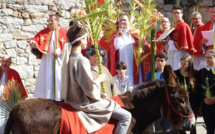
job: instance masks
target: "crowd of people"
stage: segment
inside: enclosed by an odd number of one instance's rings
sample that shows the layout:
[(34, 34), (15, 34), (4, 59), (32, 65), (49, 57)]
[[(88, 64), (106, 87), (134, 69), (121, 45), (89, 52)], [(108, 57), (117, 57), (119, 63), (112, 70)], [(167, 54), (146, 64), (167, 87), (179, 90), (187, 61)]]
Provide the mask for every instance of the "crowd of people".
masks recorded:
[[(131, 121), (131, 114), (127, 111), (119, 106), (116, 102), (110, 99), (110, 97), (133, 91), (135, 87), (143, 82), (147, 82), (151, 81), (151, 70), (150, 63), (142, 62), (138, 69), (137, 68), (134, 51), (138, 46), (139, 39), (138, 34), (130, 25), (130, 19), (128, 14), (123, 13), (119, 15), (119, 24), (116, 32), (112, 34), (110, 41), (104, 49), (101, 43), (98, 48), (102, 65), (103, 74), (99, 74), (95, 48), (89, 40), (88, 34), (84, 27), (77, 23), (72, 23), (68, 31), (59, 25), (59, 17), (56, 15), (49, 16), (48, 23), (48, 27), (39, 32), (36, 36), (29, 41), (31, 49), (38, 49), (41, 54), (42, 52), (41, 62), (34, 93), (34, 97), (49, 99), (68, 102), (76, 111), (84, 125), (88, 133), (94, 132), (106, 124), (111, 117), (118, 121), (114, 134), (126, 134), (128, 128)], [(155, 58), (155, 78), (158, 80), (163, 80), (163, 72), (165, 64), (170, 64), (175, 72), (179, 82), (185, 89), (189, 95), (189, 101), (197, 119), (199, 114), (199, 110), (202, 109), (202, 113), (206, 126), (207, 134), (214, 134), (215, 132), (215, 74), (215, 51), (212, 44), (208, 44), (209, 40), (202, 35), (202, 31), (214, 31), (215, 27), (215, 4), (209, 6), (209, 16), (212, 18), (205, 24), (203, 24), (201, 15), (198, 11), (191, 14), (191, 19), (194, 26), (192, 30), (183, 20), (183, 9), (180, 7), (173, 7), (172, 12), (175, 23), (174, 27), (174, 31), (163, 39), (156, 42), (157, 48)], [(22, 88), (22, 99), (26, 98), (27, 94), (18, 73), (14, 70), (10, 69), (11, 59), (9, 56), (3, 56), (1, 60), (0, 77), (1, 81), (0, 96), (4, 93), (4, 87), (8, 80), (12, 80), (18, 82)], [(162, 117), (155, 122), (155, 131), (160, 131), (161, 127), (164, 134), (171, 126), (170, 119)], [(160, 19), (161, 29), (157, 31), (156, 38), (159, 38), (165, 31), (170, 29), (170, 21), (166, 16)], [(102, 94), (100, 83), (104, 81), (107, 92)], [(4, 124), (0, 124), (0, 133), (3, 133)], [(191, 134), (196, 134), (196, 129), (191, 130)], [(149, 46), (145, 45), (145, 51), (149, 51)], [(210, 91), (210, 98), (206, 93), (206, 89)], [(153, 130), (152, 126), (147, 129)], [(0, 117), (0, 123), (2, 122)]]

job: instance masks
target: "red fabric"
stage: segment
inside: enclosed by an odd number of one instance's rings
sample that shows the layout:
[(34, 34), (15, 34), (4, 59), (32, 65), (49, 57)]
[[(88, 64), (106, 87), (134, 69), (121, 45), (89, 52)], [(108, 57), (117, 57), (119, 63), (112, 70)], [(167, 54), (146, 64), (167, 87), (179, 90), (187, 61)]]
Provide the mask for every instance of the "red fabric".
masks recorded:
[[(156, 53), (158, 53), (160, 51), (164, 51), (164, 45), (160, 44), (156, 42), (156, 48), (157, 46)], [(165, 30), (162, 29), (156, 32), (156, 39), (157, 39), (163, 34)]]
[[(206, 23), (203, 28), (203, 32), (204, 31), (214, 30), (213, 29), (214, 20), (212, 19)], [(212, 44), (208, 46), (206, 46), (206, 50), (213, 49), (213, 44)]]
[(193, 38), (192, 33), (189, 26), (183, 21), (179, 21), (181, 22), (177, 22), (175, 26), (175, 28), (172, 39), (174, 41), (175, 47), (179, 50), (184, 50), (182, 49), (189, 50), (189, 52), (192, 52), (190, 53), (197, 51), (194, 48), (193, 42)]
[[(195, 29), (192, 29), (192, 33), (194, 36), (194, 32), (195, 32), (194, 41), (194, 47), (196, 50), (196, 52), (194, 53), (192, 53), (192, 55), (203, 56), (205, 55), (202, 53), (202, 45), (201, 41), (203, 38), (201, 31), (203, 30), (204, 26), (204, 24), (200, 25), (200, 26), (195, 28)], [(195, 31), (196, 30), (196, 33)]]
[[(67, 103), (59, 103), (60, 107), (61, 105), (62, 114), (61, 121), (60, 134), (87, 134), (87, 132), (81, 120), (76, 113), (72, 106)], [(115, 126), (117, 123), (117, 121), (113, 119), (109, 119), (111, 120), (104, 126), (99, 130), (95, 132), (91, 133), (92, 134), (112, 134), (114, 131)], [(117, 96), (115, 96), (111, 98), (111, 99), (115, 100), (120, 106), (124, 108), (124, 105), (120, 98)]]
[[(52, 35), (52, 33), (53, 31), (48, 28), (46, 28), (42, 30), (38, 33), (37, 33), (35, 37), (30, 40), (36, 41), (35, 42), (35, 43), (39, 51), (40, 51), (44, 54), (48, 54), (50, 43)], [(60, 48), (62, 52), (64, 45), (67, 40), (66, 34), (67, 32), (67, 30), (63, 28), (59, 27), (55, 30), (56, 34), (55, 32), (56, 40), (55, 38), (56, 42), (55, 41), (56, 45), (56, 49), (59, 48)]]
[(106, 38), (105, 40), (105, 34), (99, 41), (99, 45), (103, 47), (104, 48), (107, 53), (108, 51), (108, 46), (106, 40), (105, 42)]
[[(15, 81), (21, 88), (21, 90), (22, 96), (21, 96), (23, 99), (27, 97), (27, 94), (24, 87), (21, 79), (18, 73), (18, 72), (13, 69), (10, 68), (4, 71), (2, 68), (1, 66), (0, 71), (0, 81), (2, 77), (4, 72), (5, 72), (5, 77), (6, 75), (5, 79), (5, 83), (6, 85), (9, 80), (11, 81)], [(3, 92), (3, 94), (8, 94), (9, 91), (8, 88), (5, 88)]]
[[(110, 39), (110, 41), (108, 47), (108, 68), (113, 77), (114, 76), (117, 74), (115, 70), (115, 66), (118, 61), (119, 63), (119, 50), (115, 51), (114, 42), (115, 37), (116, 39), (117, 33), (113, 33)], [(146, 74), (151, 68), (150, 62), (151, 56), (147, 56), (140, 65), (141, 67), (142, 65), (142, 78), (144, 83), (145, 79)], [(135, 85), (139, 84), (139, 68), (138, 70), (135, 61), (135, 57), (133, 53), (133, 81)], [(133, 38), (135, 42), (134, 41), (133, 47), (134, 47), (138, 48), (139, 38), (138, 34), (132, 29), (131, 28), (128, 32)], [(143, 54), (147, 54), (151, 51), (150, 48), (150, 47), (146, 40), (145, 41), (145, 50)], [(132, 49), (131, 51), (133, 51)]]

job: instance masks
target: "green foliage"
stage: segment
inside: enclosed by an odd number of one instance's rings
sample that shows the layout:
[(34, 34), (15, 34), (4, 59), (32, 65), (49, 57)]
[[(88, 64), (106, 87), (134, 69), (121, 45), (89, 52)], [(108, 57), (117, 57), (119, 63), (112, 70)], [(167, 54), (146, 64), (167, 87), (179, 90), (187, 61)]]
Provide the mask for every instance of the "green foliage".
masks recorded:
[(0, 113), (2, 117), (6, 120), (8, 119), (9, 115), (10, 112), (13, 108), (18, 102), (22, 101), (21, 94), (22, 96), (21, 89), (21, 88), (19, 84), (13, 81), (8, 81), (6, 84), (4, 89), (5, 89), (3, 93), (1, 103), (2, 101), (1, 113)]
[(151, 31), (151, 65), (152, 69), (151, 74), (151, 81), (155, 81), (156, 80), (155, 75), (155, 58), (156, 48), (156, 44), (155, 39), (156, 41), (155, 37), (156, 39), (156, 29), (157, 25), (155, 24)]
[(211, 98), (213, 93), (209, 90), (215, 85), (215, 83), (213, 83), (210, 87), (209, 83), (208, 76), (205, 80), (205, 85), (201, 85), (204, 90), (205, 90), (205, 94), (204, 94), (206, 98)]
[[(102, 64), (100, 58), (100, 56), (98, 48), (98, 44), (99, 36), (101, 32), (105, 18), (108, 14), (108, 16), (112, 16), (113, 10), (112, 12), (113, 6), (113, 5), (110, 0), (106, 0), (101, 4), (99, 6), (95, 6), (93, 5), (97, 4), (98, 0), (85, 0), (86, 10), (87, 14), (84, 16), (73, 19), (72, 21), (85, 21), (86, 25), (87, 23), (87, 28), (88, 28), (90, 33), (91, 39), (92, 40), (95, 47), (95, 49), (97, 57), (97, 61), (99, 69), (99, 73), (102, 74)], [(102, 83), (102, 92), (105, 93), (106, 93), (106, 89), (105, 88), (104, 83)]]
[[(142, 53), (144, 52), (143, 47), (144, 49), (144, 44), (146, 37), (151, 37), (151, 33), (150, 35), (151, 30), (152, 29), (150, 29), (157, 20), (158, 19), (163, 15), (159, 14), (155, 8), (157, 5), (152, 1), (154, 0), (144, 0), (144, 2), (137, 5), (141, 6), (141, 10), (137, 12), (133, 9), (137, 9), (135, 4), (131, 4), (131, 8), (133, 13), (130, 14), (136, 14), (136, 18), (133, 22), (133, 26), (137, 28), (138, 29), (140, 29), (139, 34), (139, 42), (138, 49), (134, 48), (134, 52), (137, 69), (138, 70), (139, 70), (139, 66), (143, 59)], [(148, 53), (147, 55), (149, 55)], [(156, 31), (155, 32), (156, 34)]]

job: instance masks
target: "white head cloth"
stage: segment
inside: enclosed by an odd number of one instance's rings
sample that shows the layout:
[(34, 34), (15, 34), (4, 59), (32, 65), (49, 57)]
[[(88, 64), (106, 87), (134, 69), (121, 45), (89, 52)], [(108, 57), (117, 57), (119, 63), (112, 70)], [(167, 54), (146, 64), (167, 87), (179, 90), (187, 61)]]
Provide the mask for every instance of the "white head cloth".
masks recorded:
[(84, 35), (80, 37), (75, 39), (75, 40), (70, 43), (72, 45), (77, 42), (86, 37), (88, 34), (87, 33), (85, 34)]

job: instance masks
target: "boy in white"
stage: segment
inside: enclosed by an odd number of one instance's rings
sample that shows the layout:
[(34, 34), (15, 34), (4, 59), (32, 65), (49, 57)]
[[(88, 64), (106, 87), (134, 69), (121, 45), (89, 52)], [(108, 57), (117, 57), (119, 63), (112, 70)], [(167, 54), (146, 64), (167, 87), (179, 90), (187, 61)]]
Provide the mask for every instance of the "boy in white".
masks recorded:
[(131, 85), (131, 78), (130, 80), (129, 76), (126, 75), (127, 67), (125, 63), (123, 62), (118, 62), (116, 65), (115, 70), (116, 68), (117, 75), (113, 77), (113, 78), (121, 93), (122, 94), (123, 94), (128, 91), (130, 92), (134, 89), (133, 88)]

